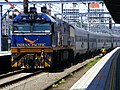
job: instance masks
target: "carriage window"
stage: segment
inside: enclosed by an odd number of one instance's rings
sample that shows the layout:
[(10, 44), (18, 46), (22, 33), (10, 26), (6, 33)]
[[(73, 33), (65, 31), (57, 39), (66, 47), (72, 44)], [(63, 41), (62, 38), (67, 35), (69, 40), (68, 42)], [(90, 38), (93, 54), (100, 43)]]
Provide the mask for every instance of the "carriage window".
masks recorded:
[(76, 40), (78, 43), (79, 39), (79, 36), (76, 36)]
[(101, 42), (103, 42), (103, 39), (101, 39)]
[(81, 42), (81, 37), (79, 37), (79, 41)]
[(50, 34), (51, 30), (51, 27), (49, 23), (42, 24), (38, 23), (35, 23), (33, 27), (33, 32), (49, 32)]
[(22, 24), (14, 24), (13, 27), (13, 32), (30, 32), (30, 24), (26, 23)]

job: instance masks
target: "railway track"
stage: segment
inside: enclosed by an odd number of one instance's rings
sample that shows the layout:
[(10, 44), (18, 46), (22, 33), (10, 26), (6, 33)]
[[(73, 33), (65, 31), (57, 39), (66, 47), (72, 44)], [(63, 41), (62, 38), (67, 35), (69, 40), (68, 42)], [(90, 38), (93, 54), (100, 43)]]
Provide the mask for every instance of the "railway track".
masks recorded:
[(13, 75), (18, 74), (25, 71), (23, 70), (25, 69), (22, 69), (18, 70), (10, 71), (6, 73), (0, 75), (0, 79), (2, 79)]
[[(61, 72), (61, 70), (56, 71), (58, 72), (51, 71), (53, 72), (44, 72), (41, 70), (38, 71), (38, 69), (36, 73), (36, 71), (30, 72), (32, 71), (23, 72), (25, 71), (21, 72), (17, 72), (15, 75), (14, 72), (12, 76), (12, 73), (10, 76), (10, 73), (7, 77), (7, 74), (5, 78), (5, 76), (0, 77), (1, 81), (0, 79), (0, 90), (20, 90), (22, 88), (25, 90), (35, 90), (33, 89), (41, 90), (45, 90), (49, 89), (52, 85), (58, 82), (64, 78), (65, 78), (71, 74), (69, 73), (76, 72), (74, 71), (78, 70), (84, 66), (89, 62), (92, 60), (88, 60), (88, 62), (86, 59), (86, 61), (76, 65), (74, 66), (73, 64), (73, 67), (68, 67), (68, 70), (66, 67), (66, 69), (64, 68)], [(65, 71), (63, 72), (64, 69)]]
[(41, 73), (42, 71), (43, 70), (32, 71), (32, 73), (26, 72), (24, 71), (26, 70), (18, 70), (20, 71), (15, 71), (8, 74), (1, 75), (0, 78), (0, 90), (3, 89), (7, 88), (9, 86), (24, 80), (31, 77)]

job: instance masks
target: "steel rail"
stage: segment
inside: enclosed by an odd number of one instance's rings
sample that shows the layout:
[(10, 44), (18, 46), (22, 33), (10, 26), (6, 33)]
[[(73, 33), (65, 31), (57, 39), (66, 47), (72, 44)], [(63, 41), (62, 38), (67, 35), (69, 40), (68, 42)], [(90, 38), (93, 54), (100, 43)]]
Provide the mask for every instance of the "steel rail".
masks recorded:
[(8, 81), (1, 84), (0, 85), (0, 89), (2, 89), (6, 88), (6, 87), (11, 85), (17, 83), (26, 79), (34, 76), (41, 73), (43, 71), (41, 70), (34, 72), (24, 76), (20, 77), (19, 78)]

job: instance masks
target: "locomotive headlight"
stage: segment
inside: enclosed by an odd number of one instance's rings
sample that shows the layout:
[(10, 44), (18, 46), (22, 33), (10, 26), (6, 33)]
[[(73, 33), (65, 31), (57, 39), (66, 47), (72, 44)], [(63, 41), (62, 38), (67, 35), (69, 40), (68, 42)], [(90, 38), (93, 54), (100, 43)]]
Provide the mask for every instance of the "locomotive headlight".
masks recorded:
[(52, 58), (50, 57), (52, 56), (48, 57), (48, 59), (50, 62)]
[(50, 63), (52, 59), (52, 56), (48, 55), (47, 54), (47, 59)]
[(26, 20), (25, 16), (22, 20)]
[(38, 21), (41, 20), (38, 16), (37, 19)]

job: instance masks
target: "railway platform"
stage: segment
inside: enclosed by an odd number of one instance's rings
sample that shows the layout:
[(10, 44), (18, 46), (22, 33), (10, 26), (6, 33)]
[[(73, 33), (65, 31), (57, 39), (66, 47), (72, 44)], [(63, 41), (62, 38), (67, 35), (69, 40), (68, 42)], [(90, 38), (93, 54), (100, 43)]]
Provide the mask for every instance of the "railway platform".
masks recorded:
[(11, 67), (11, 51), (1, 51), (0, 54), (0, 69), (7, 69)]
[(118, 76), (116, 72), (117, 72), (116, 67), (116, 66), (118, 62), (117, 63), (120, 53), (120, 47), (119, 47), (115, 49), (114, 50), (107, 54), (99, 61), (90, 69), (73, 85), (70, 89), (71, 90), (116, 90), (116, 86), (117, 88), (115, 81), (116, 83), (115, 79), (116, 81), (116, 76)]

